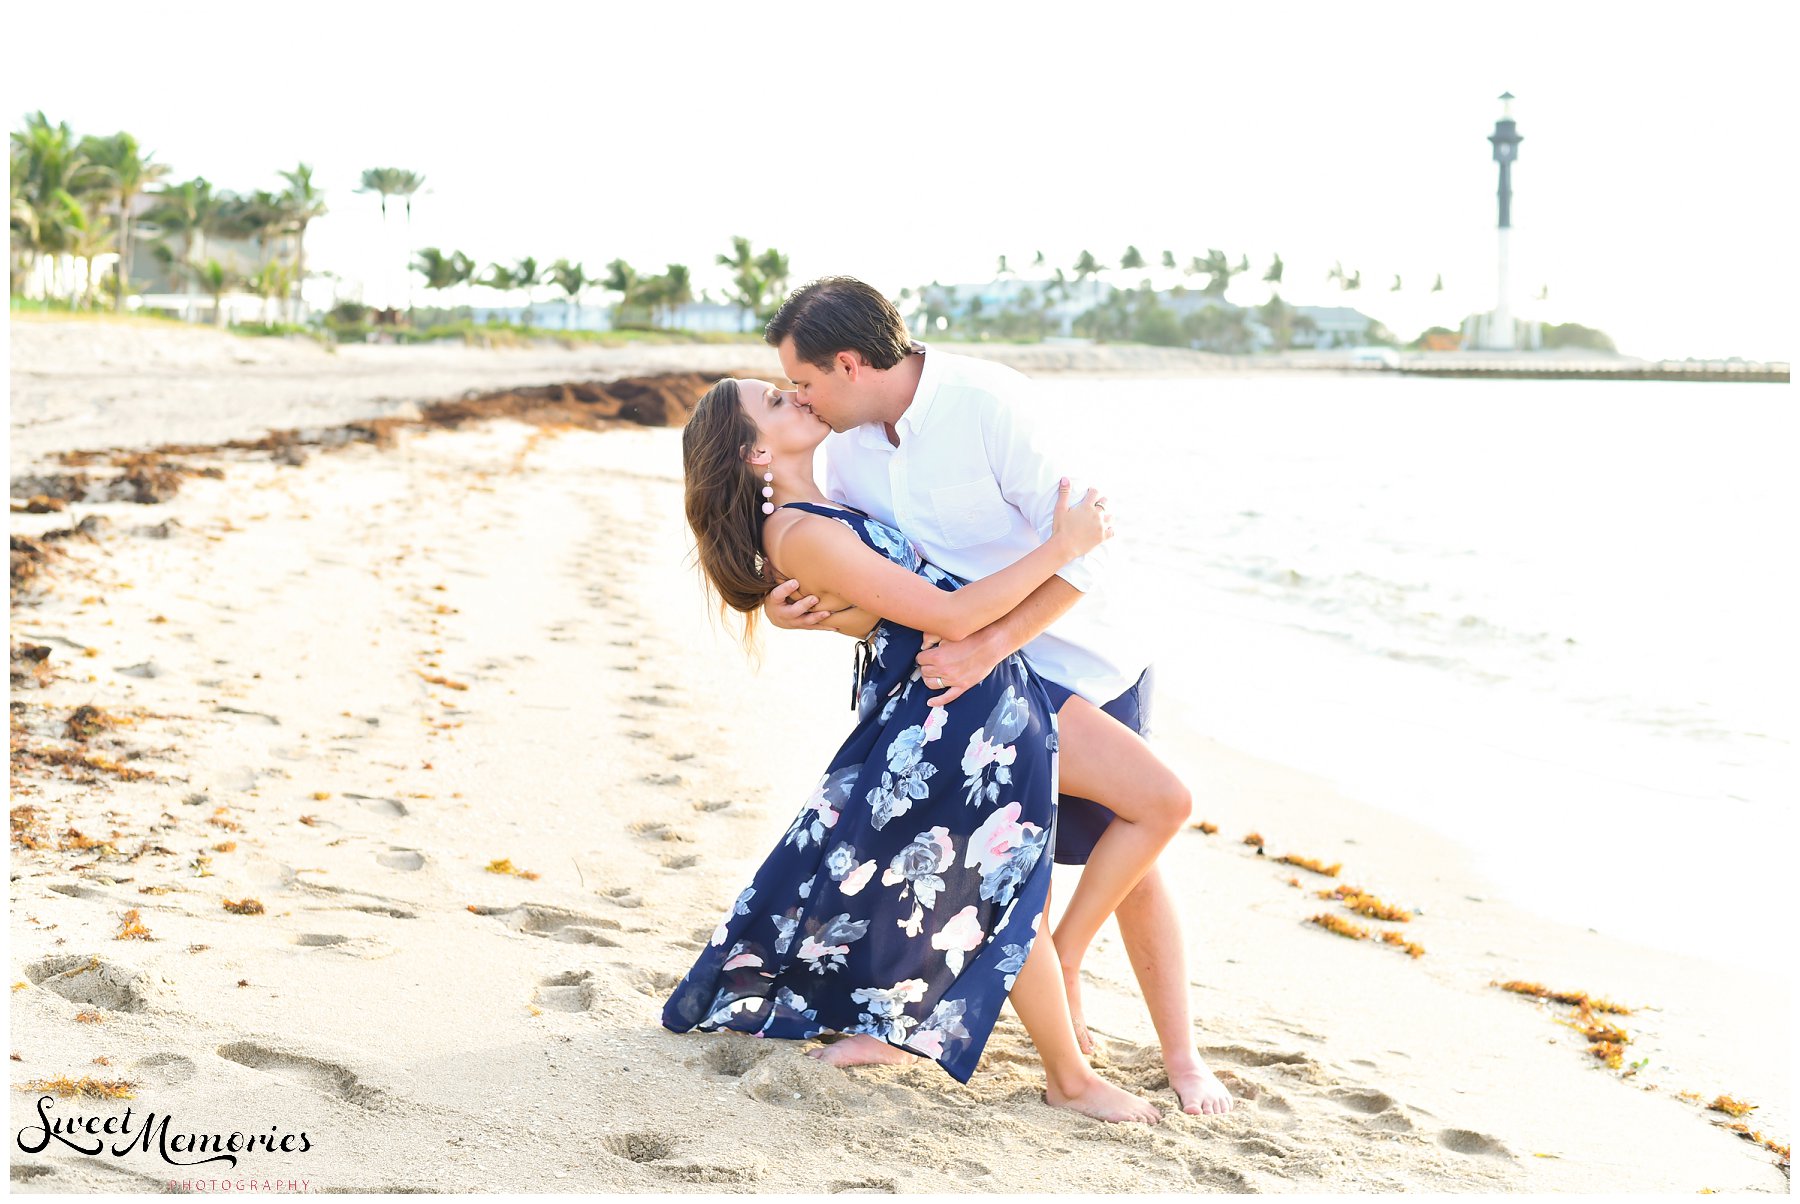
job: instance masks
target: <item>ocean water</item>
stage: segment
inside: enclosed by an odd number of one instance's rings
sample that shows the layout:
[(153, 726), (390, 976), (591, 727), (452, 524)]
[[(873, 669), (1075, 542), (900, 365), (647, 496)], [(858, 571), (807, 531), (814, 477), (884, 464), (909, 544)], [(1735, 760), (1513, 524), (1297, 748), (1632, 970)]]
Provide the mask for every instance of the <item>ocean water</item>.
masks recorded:
[(1123, 582), (1156, 640), (1158, 731), (1174, 726), (1331, 779), (1352, 796), (1426, 824), (1473, 850), (1480, 868), (1512, 902), (1619, 937), (1788, 973), (1778, 937), (1791, 910), (1785, 887), (1796, 800), (1795, 737), (1800, 730), (1792, 532), (1800, 507), (1793, 457), (1800, 431), (1790, 387), (1649, 382), (1435, 380), (1358, 374), (1254, 375), (1176, 380), (1040, 380), (1044, 420), (1053, 436), (1086, 458), (1122, 521)]

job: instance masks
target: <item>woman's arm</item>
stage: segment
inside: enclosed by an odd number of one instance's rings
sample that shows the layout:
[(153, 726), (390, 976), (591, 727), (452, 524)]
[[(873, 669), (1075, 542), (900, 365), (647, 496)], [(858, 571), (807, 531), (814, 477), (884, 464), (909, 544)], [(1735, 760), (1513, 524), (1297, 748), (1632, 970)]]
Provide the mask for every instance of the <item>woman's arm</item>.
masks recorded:
[(1090, 490), (1082, 502), (1070, 508), (1066, 482), (1061, 489), (1054, 528), (1048, 540), (1003, 569), (954, 591), (944, 591), (866, 547), (855, 533), (836, 520), (796, 522), (785, 534), (781, 547), (782, 561), (788, 574), (810, 583), (812, 592), (836, 595), (874, 615), (953, 640), (963, 639), (1009, 612), (1066, 563), (1099, 545), (1111, 532), (1096, 491)]

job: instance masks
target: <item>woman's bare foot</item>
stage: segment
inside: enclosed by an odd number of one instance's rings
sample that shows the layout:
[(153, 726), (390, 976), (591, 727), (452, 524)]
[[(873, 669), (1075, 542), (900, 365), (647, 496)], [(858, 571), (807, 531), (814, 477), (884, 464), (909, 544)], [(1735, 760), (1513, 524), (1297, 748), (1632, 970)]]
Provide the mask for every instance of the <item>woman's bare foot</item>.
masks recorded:
[(1165, 1064), (1171, 1088), (1175, 1090), (1184, 1112), (1188, 1114), (1221, 1114), (1231, 1111), (1235, 1104), (1235, 1100), (1223, 1083), (1203, 1064), (1196, 1059), (1190, 1061)]
[(828, 1045), (807, 1051), (807, 1055), (833, 1066), (842, 1067), (876, 1064), (899, 1064), (914, 1060), (915, 1056), (866, 1034), (855, 1034)]
[(1079, 1049), (1083, 1055), (1093, 1055), (1094, 1043), (1085, 1025), (1080, 1002), (1080, 965), (1063, 964), (1061, 968), (1076, 1042)]
[(1147, 1101), (1107, 1082), (1094, 1074), (1074, 1093), (1061, 1092), (1052, 1085), (1045, 1092), (1046, 1103), (1053, 1107), (1065, 1108), (1098, 1120), (1110, 1122), (1134, 1122), (1154, 1125), (1160, 1122), (1161, 1115), (1155, 1107)]

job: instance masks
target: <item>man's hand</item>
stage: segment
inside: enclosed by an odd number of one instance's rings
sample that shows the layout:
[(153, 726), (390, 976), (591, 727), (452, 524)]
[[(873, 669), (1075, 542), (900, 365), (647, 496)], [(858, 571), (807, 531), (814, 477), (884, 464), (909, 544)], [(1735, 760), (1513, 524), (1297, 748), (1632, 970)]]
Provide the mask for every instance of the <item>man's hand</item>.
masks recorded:
[(936, 689), (943, 688), (943, 692), (928, 698), (928, 706), (943, 706), (961, 696), (967, 689), (983, 680), (1009, 652), (997, 646), (991, 627), (960, 641), (946, 643), (928, 632), (916, 660), (921, 668), (926, 687)]
[(794, 630), (812, 629), (833, 613), (823, 609), (812, 609), (818, 601), (816, 596), (808, 595), (789, 600), (789, 596), (798, 592), (799, 584), (797, 580), (787, 580), (766, 595), (763, 610), (768, 621), (778, 628)]

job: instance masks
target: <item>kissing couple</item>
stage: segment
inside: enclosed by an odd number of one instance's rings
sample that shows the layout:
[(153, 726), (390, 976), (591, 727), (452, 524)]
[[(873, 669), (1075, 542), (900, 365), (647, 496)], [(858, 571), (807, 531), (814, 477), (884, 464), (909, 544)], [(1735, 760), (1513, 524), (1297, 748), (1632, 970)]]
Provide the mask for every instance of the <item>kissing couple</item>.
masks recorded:
[[(825, 277), (790, 294), (765, 331), (793, 388), (756, 380), (723, 380), (700, 399), (683, 432), (685, 506), (707, 587), (743, 618), (746, 643), (761, 612), (778, 628), (827, 629), (855, 638), (854, 726), (789, 826), (665, 1004), (661, 1023), (675, 1032), (725, 1030), (796, 1040), (838, 1035), (810, 1054), (837, 1066), (933, 1060), (961, 1083), (972, 1076), (1004, 1002), (1009, 999), (1043, 1061), (1046, 1103), (1104, 1121), (1157, 1123), (1157, 1107), (1097, 1075), (1079, 998), (1081, 960), (1107, 916), (1114, 915), (1160, 1042), (1170, 1088), (1186, 1113), (1226, 1113), (1234, 1100), (1196, 1053), (1180, 919), (1155, 860), (1190, 817), (1190, 792), (1144, 741), (1153, 676), (1122, 599), (1106, 596), (1112, 523), (1102, 498), (1039, 433), (1030, 380), (1006, 367), (912, 341), (897, 310), (879, 291), (851, 277)], [(1052, 862), (1083, 867), (1058, 922), (1049, 923)], [(815, 457), (824, 445), (826, 490), (816, 484)]]

